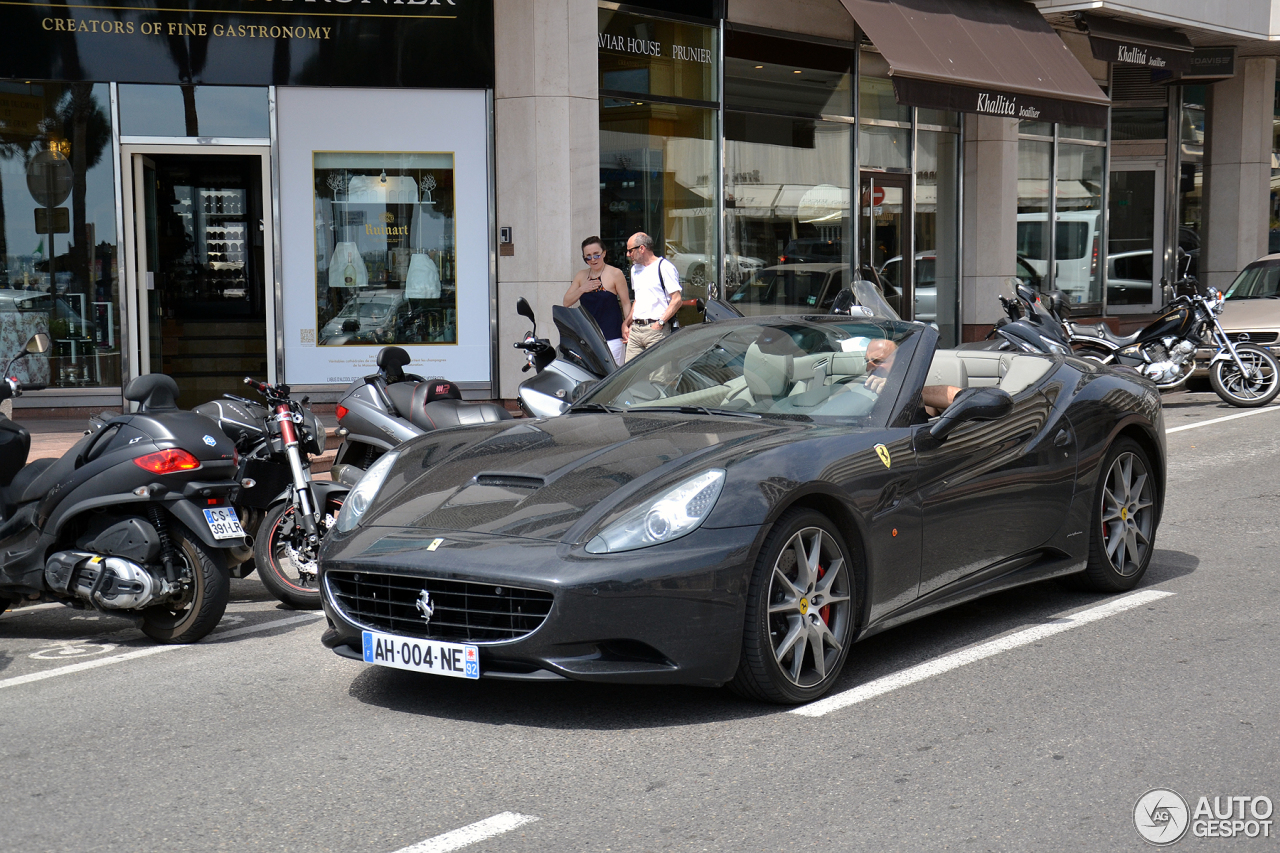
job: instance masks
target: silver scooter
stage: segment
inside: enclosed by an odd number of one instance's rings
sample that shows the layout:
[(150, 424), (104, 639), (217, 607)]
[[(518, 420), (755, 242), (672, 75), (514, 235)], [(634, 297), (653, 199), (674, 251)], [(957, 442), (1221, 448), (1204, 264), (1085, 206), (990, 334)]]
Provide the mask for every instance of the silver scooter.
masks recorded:
[(457, 384), (441, 378), (427, 378), (403, 372), (411, 360), (407, 351), (397, 346), (387, 346), (377, 354), (377, 372), (350, 384), (335, 408), (339, 425), (337, 432), (343, 439), (330, 476), (336, 481), (351, 485), (382, 454), (403, 442), (430, 431), (456, 426), (497, 422), (513, 417), (502, 405), (486, 402), (463, 402)]
[(558, 352), (548, 339), (536, 337), (536, 319), (527, 301), (521, 296), (516, 303), (516, 312), (529, 320), (534, 326), (515, 347), (524, 351), (526, 360), (522, 373), (534, 369), (535, 375), (523, 381), (518, 388), (518, 399), (522, 410), (531, 417), (555, 417), (567, 411), (574, 399), (575, 391), (587, 383), (601, 380), (618, 368), (612, 354), (596, 322), (584, 309), (553, 306), (552, 315), (560, 336)]

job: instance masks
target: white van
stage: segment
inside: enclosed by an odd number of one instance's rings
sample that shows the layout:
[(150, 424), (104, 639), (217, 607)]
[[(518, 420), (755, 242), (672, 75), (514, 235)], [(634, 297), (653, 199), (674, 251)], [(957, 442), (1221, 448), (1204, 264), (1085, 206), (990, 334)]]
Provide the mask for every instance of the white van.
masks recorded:
[[(1100, 251), (1101, 210), (1096, 210), (1058, 212), (1056, 225), (1055, 280), (1052, 287), (1064, 291), (1074, 303), (1091, 301), (1092, 284), (1097, 275)], [(1047, 282), (1048, 264), (1047, 230), (1044, 225), (1047, 220), (1047, 213), (1021, 213), (1017, 215), (1017, 255)]]

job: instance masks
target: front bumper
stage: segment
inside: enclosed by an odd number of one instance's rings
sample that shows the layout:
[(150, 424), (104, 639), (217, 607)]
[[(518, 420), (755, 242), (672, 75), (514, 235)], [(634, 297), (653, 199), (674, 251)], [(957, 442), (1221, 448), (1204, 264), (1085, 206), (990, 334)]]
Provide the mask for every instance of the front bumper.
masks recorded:
[[(543, 591), (553, 596), (548, 614), (534, 630), (513, 640), (475, 641), (453, 636), (433, 636), (424, 623), (420, 637), (479, 645), (481, 677), (537, 680), (557, 677), (598, 682), (720, 685), (734, 677), (741, 648), (746, 591), (760, 528), (700, 529), (671, 543), (614, 555), (591, 555), (559, 543), (443, 530), (361, 528), (340, 543), (327, 540), (320, 569), (323, 606), (331, 626), (321, 640), (341, 655), (362, 660), (362, 630), (388, 630), (361, 620), (339, 602), (328, 576), (347, 577), (353, 572), (422, 580), (429, 591), (432, 579)], [(443, 540), (433, 552), (425, 550), (436, 539)]]

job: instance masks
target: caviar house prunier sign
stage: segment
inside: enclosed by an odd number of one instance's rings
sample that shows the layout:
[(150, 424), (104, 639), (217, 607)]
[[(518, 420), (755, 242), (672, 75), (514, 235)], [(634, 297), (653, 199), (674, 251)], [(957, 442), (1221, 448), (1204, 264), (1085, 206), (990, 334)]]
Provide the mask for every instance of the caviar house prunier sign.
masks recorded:
[(310, 85), (429, 88), (491, 88), (493, 84), (493, 0), (78, 0), (54, 3), (23, 0), (0, 2), (0, 77), (9, 79), (228, 85)]

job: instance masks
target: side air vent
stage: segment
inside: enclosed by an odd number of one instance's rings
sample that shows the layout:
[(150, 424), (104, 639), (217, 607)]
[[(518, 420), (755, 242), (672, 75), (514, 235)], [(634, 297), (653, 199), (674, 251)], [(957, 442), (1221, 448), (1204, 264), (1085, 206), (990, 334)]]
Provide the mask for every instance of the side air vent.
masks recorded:
[(476, 485), (516, 488), (537, 489), (541, 488), (546, 484), (544, 478), (536, 475), (513, 473), (491, 472), (481, 472), (473, 478)]

